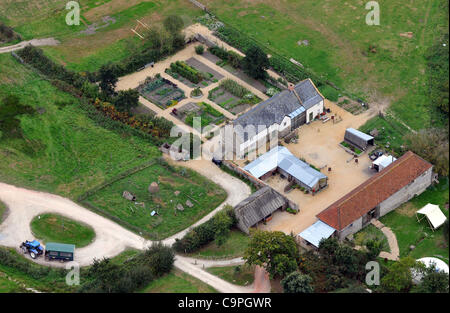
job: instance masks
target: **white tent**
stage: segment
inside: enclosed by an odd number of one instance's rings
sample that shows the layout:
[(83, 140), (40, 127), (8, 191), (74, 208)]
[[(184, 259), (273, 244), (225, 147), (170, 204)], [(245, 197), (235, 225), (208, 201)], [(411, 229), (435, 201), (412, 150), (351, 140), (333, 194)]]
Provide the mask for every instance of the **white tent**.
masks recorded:
[(383, 155), (379, 157), (372, 163), (374, 168), (379, 172), (388, 166), (395, 161), (396, 161), (396, 158), (390, 155)]
[[(449, 266), (443, 261), (437, 258), (433, 257), (425, 257), (417, 260), (415, 261), (420, 262), (424, 264), (426, 268), (430, 268), (434, 265), (436, 272), (443, 272), (449, 274)], [(422, 273), (412, 268), (411, 273), (412, 271), (413, 282), (416, 284), (420, 283), (423, 277)]]
[[(442, 225), (443, 225), (447, 218), (446, 217), (442, 212), (439, 207), (438, 205), (430, 204), (430, 203), (425, 206), (416, 212), (416, 215), (419, 222), (426, 216), (427, 219), (433, 231), (437, 229)], [(421, 218), (420, 219), (417, 215), (420, 214), (425, 216)]]

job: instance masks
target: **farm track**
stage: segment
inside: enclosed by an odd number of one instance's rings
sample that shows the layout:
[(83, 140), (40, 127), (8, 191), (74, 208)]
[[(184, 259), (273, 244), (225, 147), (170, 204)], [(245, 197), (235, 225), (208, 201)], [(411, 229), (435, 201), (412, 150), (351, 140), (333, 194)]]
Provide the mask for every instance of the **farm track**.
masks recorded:
[(0, 53), (7, 53), (22, 49), (28, 45), (37, 46), (54, 46), (59, 44), (60, 42), (57, 40), (51, 37), (52, 38), (38, 39), (34, 39), (27, 41), (23, 41), (17, 44), (0, 48)]
[[(76, 250), (76, 260), (82, 267), (91, 264), (94, 258), (113, 257), (127, 248), (144, 249), (154, 243), (122, 227), (110, 220), (82, 207), (70, 200), (57, 195), (21, 188), (0, 182), (0, 199), (9, 207), (9, 214), (0, 227), (0, 245), (17, 248), (23, 240), (35, 237), (31, 234), (30, 221), (37, 215), (48, 212), (60, 214), (85, 223), (91, 226), (97, 235), (95, 239), (90, 245)], [(227, 191), (228, 196), (224, 203), (190, 227), (162, 241), (165, 245), (172, 245), (176, 238), (181, 238), (193, 227), (205, 222), (211, 218), (227, 204), (235, 205), (250, 195), (250, 188), (243, 182), (223, 172), (209, 160), (187, 161), (186, 166), (194, 169), (208, 177)], [(251, 292), (251, 288), (236, 286), (225, 281), (203, 270), (203, 263), (208, 265), (204, 267), (240, 264), (241, 260), (197, 260), (177, 255), (174, 265), (181, 270), (209, 284), (220, 292)], [(50, 263), (41, 258), (35, 261), (41, 265), (61, 267), (65, 265), (60, 263)]]

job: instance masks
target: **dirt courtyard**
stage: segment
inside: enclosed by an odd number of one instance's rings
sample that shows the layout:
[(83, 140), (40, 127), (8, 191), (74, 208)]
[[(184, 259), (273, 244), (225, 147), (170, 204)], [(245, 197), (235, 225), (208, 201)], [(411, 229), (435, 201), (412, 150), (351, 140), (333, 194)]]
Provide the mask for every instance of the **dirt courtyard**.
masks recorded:
[[(338, 145), (343, 141), (345, 130), (350, 127), (358, 128), (368, 119), (375, 114), (375, 110), (369, 110), (359, 115), (354, 115), (342, 109), (332, 102), (325, 100), (325, 107), (332, 109), (328, 115), (338, 114), (343, 120), (335, 124), (330, 120), (324, 124), (320, 121), (315, 121), (308, 125), (301, 126), (298, 133), (299, 137), (298, 143), (282, 144), (290, 150), (297, 158), (302, 158), (310, 164), (318, 168), (328, 177), (328, 187), (315, 195), (305, 194), (298, 189), (291, 190), (288, 194), (283, 192), (284, 188), (288, 183), (286, 179), (281, 179), (279, 175), (275, 175), (266, 180), (269, 185), (299, 205), (300, 211), (296, 216), (286, 212), (277, 211), (273, 216), (272, 220), (265, 225), (261, 225), (257, 228), (269, 230), (278, 230), (288, 233), (292, 232), (296, 235), (308, 227), (316, 221), (316, 215), (357, 186), (376, 173), (368, 169), (371, 164), (368, 154), (371, 148), (360, 157), (358, 165), (352, 160), (352, 156)], [(328, 167), (331, 167), (332, 171), (328, 173)]]

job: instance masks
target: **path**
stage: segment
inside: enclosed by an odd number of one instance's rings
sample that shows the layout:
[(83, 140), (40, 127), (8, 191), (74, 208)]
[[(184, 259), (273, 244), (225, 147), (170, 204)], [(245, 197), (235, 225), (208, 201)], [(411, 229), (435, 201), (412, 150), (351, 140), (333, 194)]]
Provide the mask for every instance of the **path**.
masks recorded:
[(23, 41), (17, 44), (9, 46), (4, 47), (0, 47), (0, 53), (6, 53), (11, 52), (22, 49), (28, 45), (39, 46), (54, 46), (59, 44), (60, 42), (52, 37), (51, 38), (39, 39), (34, 39), (27, 41)]
[(384, 251), (380, 253), (379, 257), (389, 259), (387, 260), (398, 261), (399, 259), (399, 249), (397, 240), (395, 235), (392, 230), (388, 227), (387, 227), (382, 223), (378, 220), (374, 219), (372, 219), (370, 223), (382, 231), (385, 236), (387, 237), (390, 249), (390, 253)]
[[(144, 249), (151, 245), (152, 241), (147, 240), (127, 230), (115, 223), (82, 207), (70, 200), (57, 195), (17, 187), (0, 182), (0, 199), (9, 207), (9, 213), (6, 219), (0, 226), (0, 245), (17, 248), (22, 241), (28, 238), (34, 238), (30, 229), (30, 222), (35, 216), (47, 212), (57, 213), (88, 224), (94, 229), (96, 236), (95, 241), (86, 247), (77, 249), (76, 260), (81, 266), (86, 266), (92, 263), (93, 258), (113, 257), (129, 247), (136, 249)], [(190, 227), (162, 241), (165, 245), (172, 245), (176, 238), (181, 238), (189, 229), (207, 221), (226, 204), (235, 205), (250, 195), (251, 190), (245, 183), (223, 172), (211, 162), (206, 160), (200, 161), (193, 160), (185, 163), (187, 167), (195, 168), (200, 174), (207, 176), (226, 190), (228, 196), (224, 203)], [(217, 290), (223, 292), (250, 292), (246, 288), (233, 285), (205, 271), (200, 267), (193, 265), (192, 259), (177, 255), (174, 265), (181, 270), (209, 284)], [(238, 264), (241, 260), (235, 261), (231, 260), (219, 261), (206, 261), (208, 266), (225, 266), (231, 262)], [(64, 266), (64, 264), (46, 262), (42, 257), (35, 261), (42, 265)]]

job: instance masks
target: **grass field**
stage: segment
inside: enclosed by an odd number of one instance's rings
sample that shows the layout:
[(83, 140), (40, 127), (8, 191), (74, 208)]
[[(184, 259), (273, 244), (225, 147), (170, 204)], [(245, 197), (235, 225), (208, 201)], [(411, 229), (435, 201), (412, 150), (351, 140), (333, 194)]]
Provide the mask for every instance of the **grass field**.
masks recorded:
[(56, 242), (70, 244), (74, 244), (78, 248), (86, 246), (94, 240), (95, 236), (94, 230), (89, 226), (57, 214), (42, 214), (33, 219), (30, 226), (33, 234), (45, 243), (50, 242)]
[[(151, 1), (129, 0), (80, 0), (81, 22), (79, 26), (70, 26), (65, 24), (65, 17), (68, 11), (64, 9), (67, 1), (61, 0), (33, 1), (29, 0), (20, 2), (12, 1), (0, 2), (0, 20), (11, 26), (27, 40), (34, 38), (54, 37), (61, 41), (61, 45), (53, 47), (44, 47), (46, 54), (70, 68), (79, 71), (93, 71), (109, 61), (117, 61), (129, 55), (130, 51), (140, 48), (140, 39), (130, 30), (136, 26), (136, 19), (140, 19), (151, 27), (160, 24), (165, 17), (171, 14), (177, 14), (183, 18), (185, 25), (191, 24), (194, 18), (202, 13), (187, 1), (181, 0), (157, 0)], [(104, 16), (109, 16), (115, 19), (116, 23), (111, 23), (106, 27), (99, 29), (93, 34), (88, 35), (80, 32), (86, 29), (87, 25), (94, 23), (101, 23)]]
[(6, 216), (6, 212), (7, 208), (5, 204), (4, 203), (0, 201), (0, 225)]
[[(217, 15), (219, 19), (249, 35), (253, 38), (289, 58), (293, 58), (320, 75), (346, 90), (369, 100), (370, 104), (391, 105), (391, 110), (412, 128), (420, 129), (433, 123), (425, 88), (425, 60), (423, 56), (426, 50), (440, 34), (439, 30), (448, 27), (446, 12), (441, 5), (444, 1), (438, 0), (423, 1), (417, 0), (405, 2), (400, 0), (390, 1), (378, 1), (380, 5), (380, 26), (368, 26), (365, 22), (365, 16), (369, 11), (365, 9), (366, 0), (323, 0), (319, 1), (301, 0), (275, 1), (264, 0), (258, 1), (230, 0), (205, 0), (204, 4)], [(406, 32), (413, 32), (413, 38), (407, 38), (399, 35)], [(309, 45), (297, 45), (299, 40), (309, 40)], [(368, 52), (370, 44), (375, 47), (375, 53)]]
[[(104, 211), (148, 233), (149, 239), (158, 240), (163, 239), (188, 227), (214, 209), (225, 200), (226, 194), (223, 189), (197, 173), (185, 168), (166, 168), (158, 164), (155, 164), (130, 176), (115, 182), (105, 188), (98, 191), (87, 199), (90, 203)], [(148, 187), (153, 182), (157, 182), (160, 190), (155, 194), (149, 194)], [(132, 202), (122, 197), (124, 189), (136, 196), (136, 201)], [(184, 211), (175, 210), (178, 204), (183, 205)], [(186, 205), (187, 199), (195, 206), (191, 208)], [(158, 215), (150, 216), (153, 210), (157, 211)], [(179, 195), (175, 195), (175, 191), (180, 191)]]
[(242, 256), (250, 241), (250, 237), (244, 233), (236, 229), (234, 229), (230, 232), (229, 236), (223, 245), (217, 246), (215, 242), (211, 242), (194, 253), (188, 256), (210, 259), (214, 259), (233, 258)]
[[(214, 275), (215, 275), (233, 284), (244, 286), (247, 286), (253, 283), (254, 279), (254, 270), (255, 270), (254, 266), (242, 265), (237, 266), (215, 267), (208, 268), (207, 271)], [(237, 272), (236, 268), (240, 268)]]
[[(423, 193), (380, 219), (382, 223), (391, 228), (396, 235), (400, 250), (400, 258), (409, 255), (417, 259), (423, 257), (437, 257), (449, 264), (449, 248), (444, 239), (442, 227), (433, 232), (430, 228), (426, 218), (418, 222), (414, 212), (429, 203), (438, 204), (448, 219), (449, 213), (448, 208), (445, 208), (445, 204), (448, 204), (449, 198), (449, 182), (448, 178), (441, 178), (440, 183), (436, 186), (431, 187)], [(415, 249), (410, 251), (409, 246), (416, 245)]]
[(38, 111), (32, 115), (23, 115), (19, 117), (24, 139), (0, 137), (0, 180), (9, 183), (47, 191), (74, 198), (86, 190), (101, 183), (105, 180), (160, 155), (159, 151), (142, 139), (110, 131), (97, 125), (85, 115), (84, 111), (78, 107), (78, 100), (67, 94), (60, 91), (17, 62), (9, 55), (1, 54), (0, 59), (0, 99), (10, 94), (18, 96), (22, 104), (30, 105)]
[(153, 281), (145, 288), (140, 292), (147, 293), (214, 293), (218, 292), (215, 289), (199, 280), (175, 268), (174, 270), (168, 274), (160, 278)]

